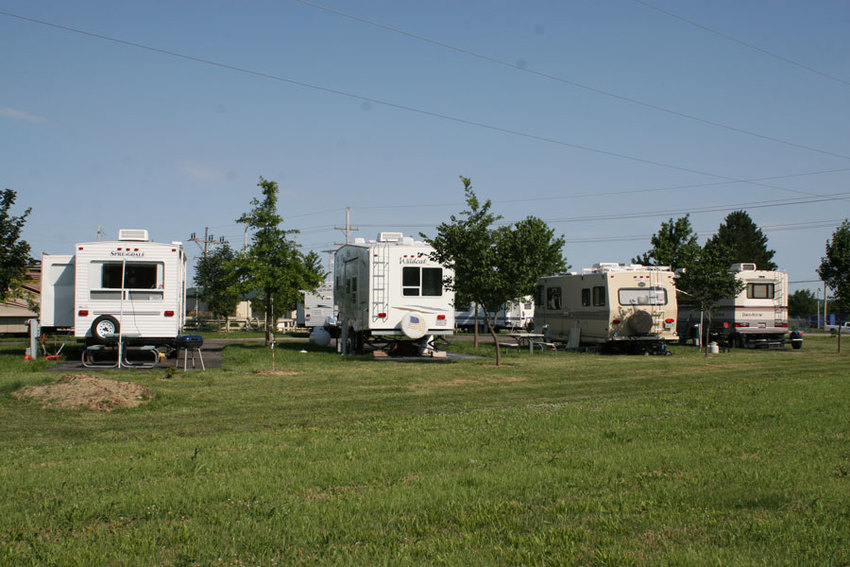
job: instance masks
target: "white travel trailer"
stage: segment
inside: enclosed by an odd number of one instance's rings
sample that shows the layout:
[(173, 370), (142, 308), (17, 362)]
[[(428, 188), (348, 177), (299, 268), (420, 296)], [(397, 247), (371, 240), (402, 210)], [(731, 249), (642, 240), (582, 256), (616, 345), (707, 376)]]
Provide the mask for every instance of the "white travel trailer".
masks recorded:
[(171, 344), (181, 332), (185, 321), (186, 257), (181, 242), (157, 243), (149, 241), (147, 230), (121, 229), (117, 241), (101, 241), (76, 244), (74, 255), (42, 255), (42, 297), (40, 324), (42, 330), (73, 329), (74, 337), (83, 338), (90, 344), (107, 342), (118, 333), (126, 343)]
[[(758, 270), (755, 263), (739, 263), (731, 265), (730, 271), (745, 285), (736, 297), (722, 300), (716, 304), (707, 335), (709, 340), (713, 340), (725, 345), (743, 347), (761, 347), (782, 346), (788, 337), (788, 273), (779, 271)], [(679, 307), (680, 336), (685, 340), (698, 338), (701, 319), (699, 307), (684, 303)], [(791, 342), (794, 347), (799, 348), (801, 341)], [(707, 320), (703, 317), (703, 324), (708, 324)]]
[[(494, 324), (497, 332), (503, 329), (515, 330), (529, 328), (533, 325), (534, 311), (534, 301), (533, 296), (527, 296), (518, 300), (508, 302), (505, 307), (497, 312)], [(474, 305), (469, 305), (465, 310), (455, 310), (455, 326), (459, 329), (470, 331), (474, 329), (476, 317)], [(479, 307), (477, 311), (479, 330), (485, 331), (485, 320), (483, 309)]]
[(296, 304), (296, 325), (303, 328), (328, 327), (336, 326), (336, 317), (337, 313), (334, 303), (333, 290), (333, 286), (332, 282), (325, 282), (314, 291), (301, 291), (302, 299)]
[(679, 339), (676, 332), (677, 301), (674, 280), (675, 274), (667, 267), (601, 263), (578, 272), (541, 278), (537, 286), (534, 320), (535, 329), (546, 334), (548, 340), (567, 343), (568, 347), (599, 347), (602, 351), (622, 352), (667, 353), (666, 344)]
[(386, 339), (393, 346), (397, 340), (423, 340), (427, 343), (432, 335), (452, 335), (454, 326), (454, 293), (444, 287), (444, 279), (452, 274), (429, 256), (434, 251), (430, 245), (396, 232), (383, 232), (378, 234), (377, 240), (367, 241), (358, 237), (353, 243), (344, 245), (334, 253), (334, 297), (343, 339), (342, 343), (346, 352), (363, 352), (367, 344)]

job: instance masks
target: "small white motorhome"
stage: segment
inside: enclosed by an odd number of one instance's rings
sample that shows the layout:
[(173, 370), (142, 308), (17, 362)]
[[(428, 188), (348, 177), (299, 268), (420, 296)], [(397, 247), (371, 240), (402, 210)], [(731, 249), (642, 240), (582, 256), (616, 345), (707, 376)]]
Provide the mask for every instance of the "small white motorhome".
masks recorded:
[[(527, 296), (518, 300), (509, 302), (497, 312), (494, 323), (497, 332), (504, 329), (515, 330), (530, 328), (533, 324), (534, 310), (534, 301), (533, 296)], [(466, 309), (455, 311), (455, 327), (469, 332), (474, 329), (476, 317), (474, 305), (470, 304)], [(483, 309), (479, 307), (476, 312), (480, 331), (486, 331), (485, 319)]]
[(181, 332), (185, 321), (186, 257), (181, 242), (159, 243), (149, 241), (147, 229), (121, 229), (117, 240), (77, 243), (73, 255), (58, 255), (44, 254), (42, 258), (42, 299), (40, 322), (41, 330), (72, 329), (75, 337), (84, 338), (89, 344), (106, 342), (119, 333), (127, 343), (170, 344)]
[[(716, 304), (707, 335), (709, 341), (713, 340), (728, 346), (749, 347), (762, 347), (781, 346), (786, 340), (788, 333), (788, 273), (780, 271), (758, 270), (755, 263), (738, 263), (731, 266), (730, 271), (745, 285), (735, 298), (723, 299)], [(679, 333), (683, 340), (698, 338), (701, 319), (699, 307), (683, 302), (679, 308)], [(703, 317), (704, 325), (709, 322)]]
[(315, 291), (301, 290), (302, 299), (296, 304), (296, 326), (311, 329), (317, 327), (331, 327), (336, 325), (337, 312), (334, 304), (333, 289), (333, 283), (329, 281), (319, 286)]
[(428, 340), (431, 336), (452, 334), (454, 327), (454, 292), (446, 289), (443, 281), (452, 274), (429, 256), (434, 251), (430, 245), (397, 232), (383, 232), (378, 234), (377, 240), (366, 241), (359, 237), (352, 243), (341, 246), (334, 254), (334, 298), (337, 308), (345, 352), (363, 352), (367, 344), (386, 339), (391, 345), (397, 340)]
[(618, 352), (668, 353), (666, 343), (678, 340), (676, 329), (677, 303), (673, 272), (668, 267), (600, 263), (579, 272), (541, 278), (537, 286), (534, 319), (535, 330), (546, 334), (549, 340), (567, 343), (568, 347), (599, 347), (602, 351)]

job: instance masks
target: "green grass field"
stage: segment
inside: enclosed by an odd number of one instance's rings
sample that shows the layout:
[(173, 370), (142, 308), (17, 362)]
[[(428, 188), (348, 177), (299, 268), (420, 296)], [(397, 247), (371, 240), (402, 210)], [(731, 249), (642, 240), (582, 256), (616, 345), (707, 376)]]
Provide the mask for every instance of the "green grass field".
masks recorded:
[[(298, 353), (303, 344), (280, 343), (276, 351), (275, 368), (289, 373), (270, 374), (271, 355), (257, 343), (228, 345), (223, 369), (182, 373), (169, 378), (164, 370), (99, 372), (102, 378), (137, 382), (152, 390), (152, 398), (140, 408), (105, 411), (44, 409), (38, 401), (14, 398), (14, 390), (59, 379), (46, 362), (23, 362), (22, 346), (0, 344), (0, 565), (724, 565), (850, 565), (850, 354), (838, 354), (831, 337), (807, 337), (802, 351), (733, 351), (706, 358), (692, 347), (675, 347), (671, 357), (607, 356), (559, 353), (507, 354), (502, 367), (493, 366), (492, 345), (478, 351), (490, 358), (452, 362), (400, 362), (341, 357), (331, 352)], [(470, 353), (469, 342), (456, 345)]]

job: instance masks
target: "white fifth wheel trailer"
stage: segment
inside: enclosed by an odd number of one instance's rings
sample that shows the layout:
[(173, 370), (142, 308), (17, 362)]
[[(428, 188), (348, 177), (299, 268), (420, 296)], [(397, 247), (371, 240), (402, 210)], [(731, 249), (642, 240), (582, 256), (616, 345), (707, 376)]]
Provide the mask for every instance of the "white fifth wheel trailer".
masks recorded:
[(90, 344), (109, 342), (119, 334), (125, 342), (155, 345), (171, 344), (181, 332), (185, 321), (186, 257), (181, 242), (159, 243), (149, 241), (147, 230), (121, 229), (117, 240), (77, 243), (73, 255), (58, 255), (44, 254), (42, 258), (42, 301), (40, 319), (42, 331), (72, 329), (75, 337), (84, 339)]
[[(533, 296), (526, 296), (518, 300), (508, 302), (504, 307), (497, 312), (495, 319), (495, 327), (497, 332), (503, 329), (516, 330), (529, 328), (533, 325), (534, 309), (534, 301)], [(464, 309), (455, 311), (455, 327), (467, 331), (473, 331), (476, 320), (475, 306), (471, 304)], [(478, 306), (477, 315), (479, 330), (485, 331), (485, 319), (483, 309)]]
[(325, 282), (314, 291), (301, 290), (301, 298), (296, 306), (296, 327), (311, 329), (317, 327), (331, 327), (336, 325), (336, 318), (337, 312), (334, 303), (332, 282)]
[(619, 352), (668, 353), (666, 343), (678, 340), (676, 329), (677, 304), (673, 273), (668, 267), (600, 263), (579, 272), (541, 278), (537, 286), (534, 320), (535, 330), (546, 334), (548, 340), (567, 343), (568, 347), (597, 347), (604, 351)]
[(425, 350), (433, 335), (452, 335), (454, 326), (454, 292), (445, 288), (444, 279), (452, 275), (446, 268), (430, 258), (433, 248), (425, 243), (396, 232), (380, 232), (376, 240), (366, 241), (360, 238), (339, 248), (334, 256), (334, 294), (345, 352), (363, 353), (368, 346), (385, 340), (390, 348), (402, 341), (419, 340)]
[[(707, 333), (703, 333), (708, 339), (728, 346), (749, 347), (770, 347), (781, 346), (789, 340), (788, 319), (788, 274), (782, 271), (758, 270), (755, 263), (736, 263), (729, 269), (744, 286), (735, 298), (723, 299), (716, 304)], [(683, 340), (697, 339), (702, 317), (698, 307), (683, 301), (679, 308), (679, 333)], [(803, 340), (791, 340), (793, 348), (800, 348)], [(703, 325), (708, 325), (708, 320), (702, 316)]]

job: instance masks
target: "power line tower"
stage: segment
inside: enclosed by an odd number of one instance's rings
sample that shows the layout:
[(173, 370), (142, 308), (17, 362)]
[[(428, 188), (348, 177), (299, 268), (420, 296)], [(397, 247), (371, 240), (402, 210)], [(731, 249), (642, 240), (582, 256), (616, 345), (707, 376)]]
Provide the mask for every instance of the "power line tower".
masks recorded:
[(345, 227), (334, 227), (335, 230), (339, 230), (344, 232), (346, 237), (344, 243), (334, 243), (337, 245), (341, 245), (350, 243), (350, 237), (351, 233), (359, 230), (359, 227), (352, 227), (350, 224), (350, 207), (346, 207), (346, 220)]
[(193, 231), (190, 236), (189, 240), (195, 242), (201, 248), (204, 259), (207, 255), (209, 249), (216, 245), (225, 244), (225, 239), (222, 235), (219, 240), (215, 240), (214, 235), (210, 234), (208, 227), (205, 227), (205, 234), (203, 239), (199, 239)]

